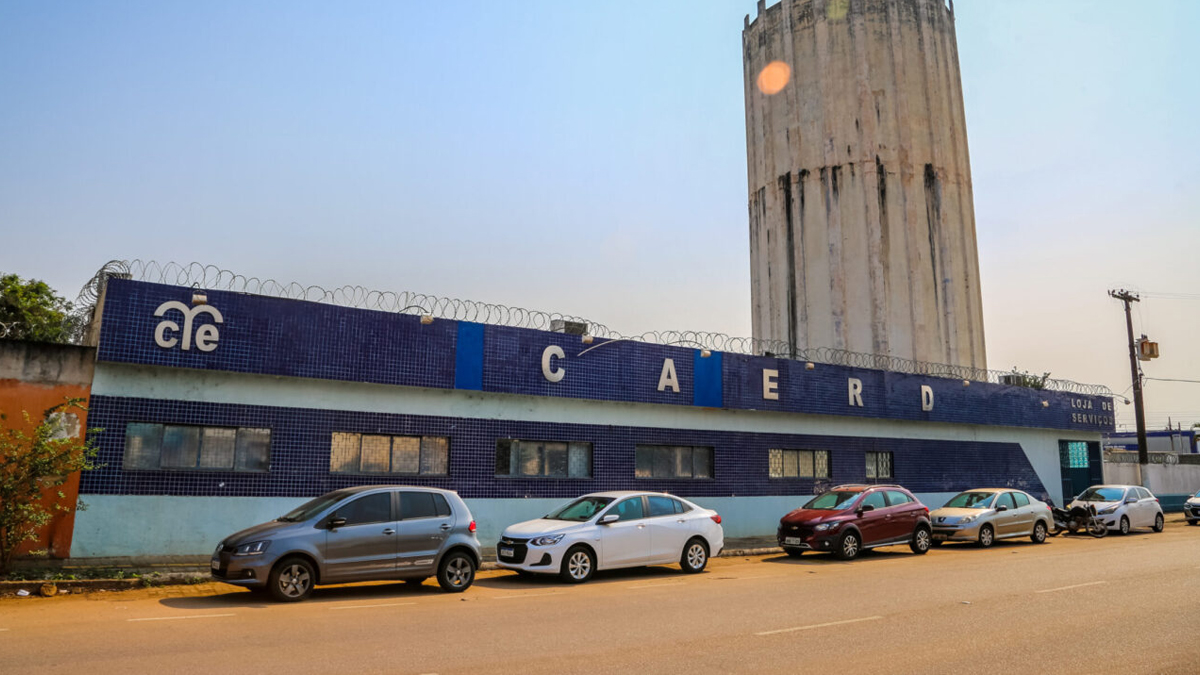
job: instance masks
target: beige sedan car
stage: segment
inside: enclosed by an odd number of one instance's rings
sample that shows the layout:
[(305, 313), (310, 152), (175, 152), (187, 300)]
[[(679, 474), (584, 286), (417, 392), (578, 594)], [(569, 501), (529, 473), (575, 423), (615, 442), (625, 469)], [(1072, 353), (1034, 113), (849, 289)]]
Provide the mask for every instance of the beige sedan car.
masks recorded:
[(1047, 504), (1020, 490), (1004, 488), (983, 488), (962, 492), (950, 500), (942, 507), (930, 513), (934, 546), (946, 541), (973, 542), (984, 548), (990, 547), (996, 540), (1027, 536), (1035, 543), (1044, 543), (1052, 521), (1052, 512)]

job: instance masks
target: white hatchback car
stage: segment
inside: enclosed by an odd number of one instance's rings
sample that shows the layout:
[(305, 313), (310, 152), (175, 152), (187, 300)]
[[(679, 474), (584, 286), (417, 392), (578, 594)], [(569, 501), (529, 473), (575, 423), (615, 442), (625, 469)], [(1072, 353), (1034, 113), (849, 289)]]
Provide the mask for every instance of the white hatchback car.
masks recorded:
[(704, 569), (710, 556), (719, 553), (724, 543), (721, 519), (717, 513), (675, 496), (660, 493), (619, 491), (586, 495), (560, 507), (542, 518), (516, 524), (505, 529), (497, 546), (498, 567), (524, 573), (559, 574), (564, 581), (577, 584), (588, 580), (596, 570), (674, 563), (678, 561), (684, 572), (697, 573)]
[(1164, 527), (1164, 516), (1159, 500), (1144, 487), (1125, 485), (1099, 485), (1090, 487), (1078, 496), (1068, 507), (1079, 506), (1093, 506), (1098, 516), (1109, 530), (1116, 530), (1126, 535), (1132, 527), (1150, 527), (1156, 532), (1161, 532)]

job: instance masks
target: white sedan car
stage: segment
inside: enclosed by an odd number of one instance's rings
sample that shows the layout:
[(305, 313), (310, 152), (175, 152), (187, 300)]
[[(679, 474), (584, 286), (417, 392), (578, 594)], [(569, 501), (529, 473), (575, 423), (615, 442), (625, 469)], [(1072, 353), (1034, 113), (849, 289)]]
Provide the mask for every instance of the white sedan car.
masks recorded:
[(1197, 525), (1200, 521), (1200, 490), (1195, 495), (1186, 500), (1184, 507), (1185, 518), (1188, 525)]
[(1161, 532), (1164, 527), (1164, 516), (1159, 500), (1144, 487), (1125, 485), (1100, 485), (1090, 487), (1078, 496), (1069, 506), (1095, 507), (1098, 516), (1109, 530), (1116, 530), (1126, 535), (1132, 527), (1150, 527), (1156, 532)]
[(622, 491), (597, 493), (581, 497), (538, 519), (515, 524), (505, 529), (497, 547), (498, 567), (524, 573), (559, 574), (564, 581), (577, 584), (588, 580), (596, 570), (663, 564), (679, 563), (685, 573), (698, 573), (704, 569), (710, 556), (719, 553), (724, 543), (720, 517), (717, 513), (675, 496), (659, 493)]

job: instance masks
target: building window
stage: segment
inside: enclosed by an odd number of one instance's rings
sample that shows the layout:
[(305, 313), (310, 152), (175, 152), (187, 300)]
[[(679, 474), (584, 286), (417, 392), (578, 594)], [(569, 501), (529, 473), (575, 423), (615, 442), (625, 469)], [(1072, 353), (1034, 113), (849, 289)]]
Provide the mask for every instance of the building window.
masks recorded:
[(1060, 463), (1062, 468), (1089, 468), (1088, 446), (1088, 442), (1078, 441), (1060, 441)]
[(330, 473), (419, 475), (440, 476), (448, 475), (449, 438), (432, 436), (397, 436), (334, 432), (331, 438)]
[(713, 475), (713, 447), (638, 445), (635, 449), (635, 477), (641, 479), (659, 478), (666, 479), (711, 479)]
[(770, 449), (769, 454), (769, 478), (812, 478), (821, 479), (830, 477), (829, 468), (829, 451), (821, 450), (802, 450)]
[(254, 428), (210, 427), (145, 423), (131, 423), (127, 425), (123, 466), (124, 470), (175, 470), (252, 472), (257, 473), (268, 472), (270, 463), (270, 429)]
[(893, 478), (893, 453), (889, 452), (866, 452), (866, 479), (889, 479)]
[(496, 447), (495, 476), (501, 477), (580, 478), (590, 478), (592, 474), (592, 444), (587, 442), (540, 441), (509, 439), (498, 439)]

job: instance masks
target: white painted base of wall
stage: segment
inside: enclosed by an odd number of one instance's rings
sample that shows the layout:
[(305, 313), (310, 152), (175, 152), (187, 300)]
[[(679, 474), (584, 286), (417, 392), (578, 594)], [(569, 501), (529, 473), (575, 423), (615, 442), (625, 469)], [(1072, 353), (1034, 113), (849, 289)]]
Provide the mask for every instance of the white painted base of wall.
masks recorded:
[[(247, 527), (274, 519), (308, 500), (302, 498), (130, 496), (84, 495), (88, 508), (77, 513), (71, 557), (197, 556), (210, 554), (222, 539)], [(691, 501), (720, 513), (726, 539), (774, 536), (781, 516), (807, 502), (810, 496), (700, 498)], [(477, 524), (477, 535), (484, 548), (494, 547), (505, 527), (514, 523), (541, 517), (564, 502), (560, 499), (466, 499)], [(922, 502), (932, 509), (941, 506), (953, 493), (917, 494)]]
[[(1200, 488), (1200, 465), (1175, 465), (1147, 464), (1145, 468), (1146, 487), (1155, 495), (1178, 494), (1195, 494)], [(1130, 463), (1107, 463), (1103, 465), (1104, 482), (1112, 484), (1142, 485), (1139, 475), (1139, 465)]]

